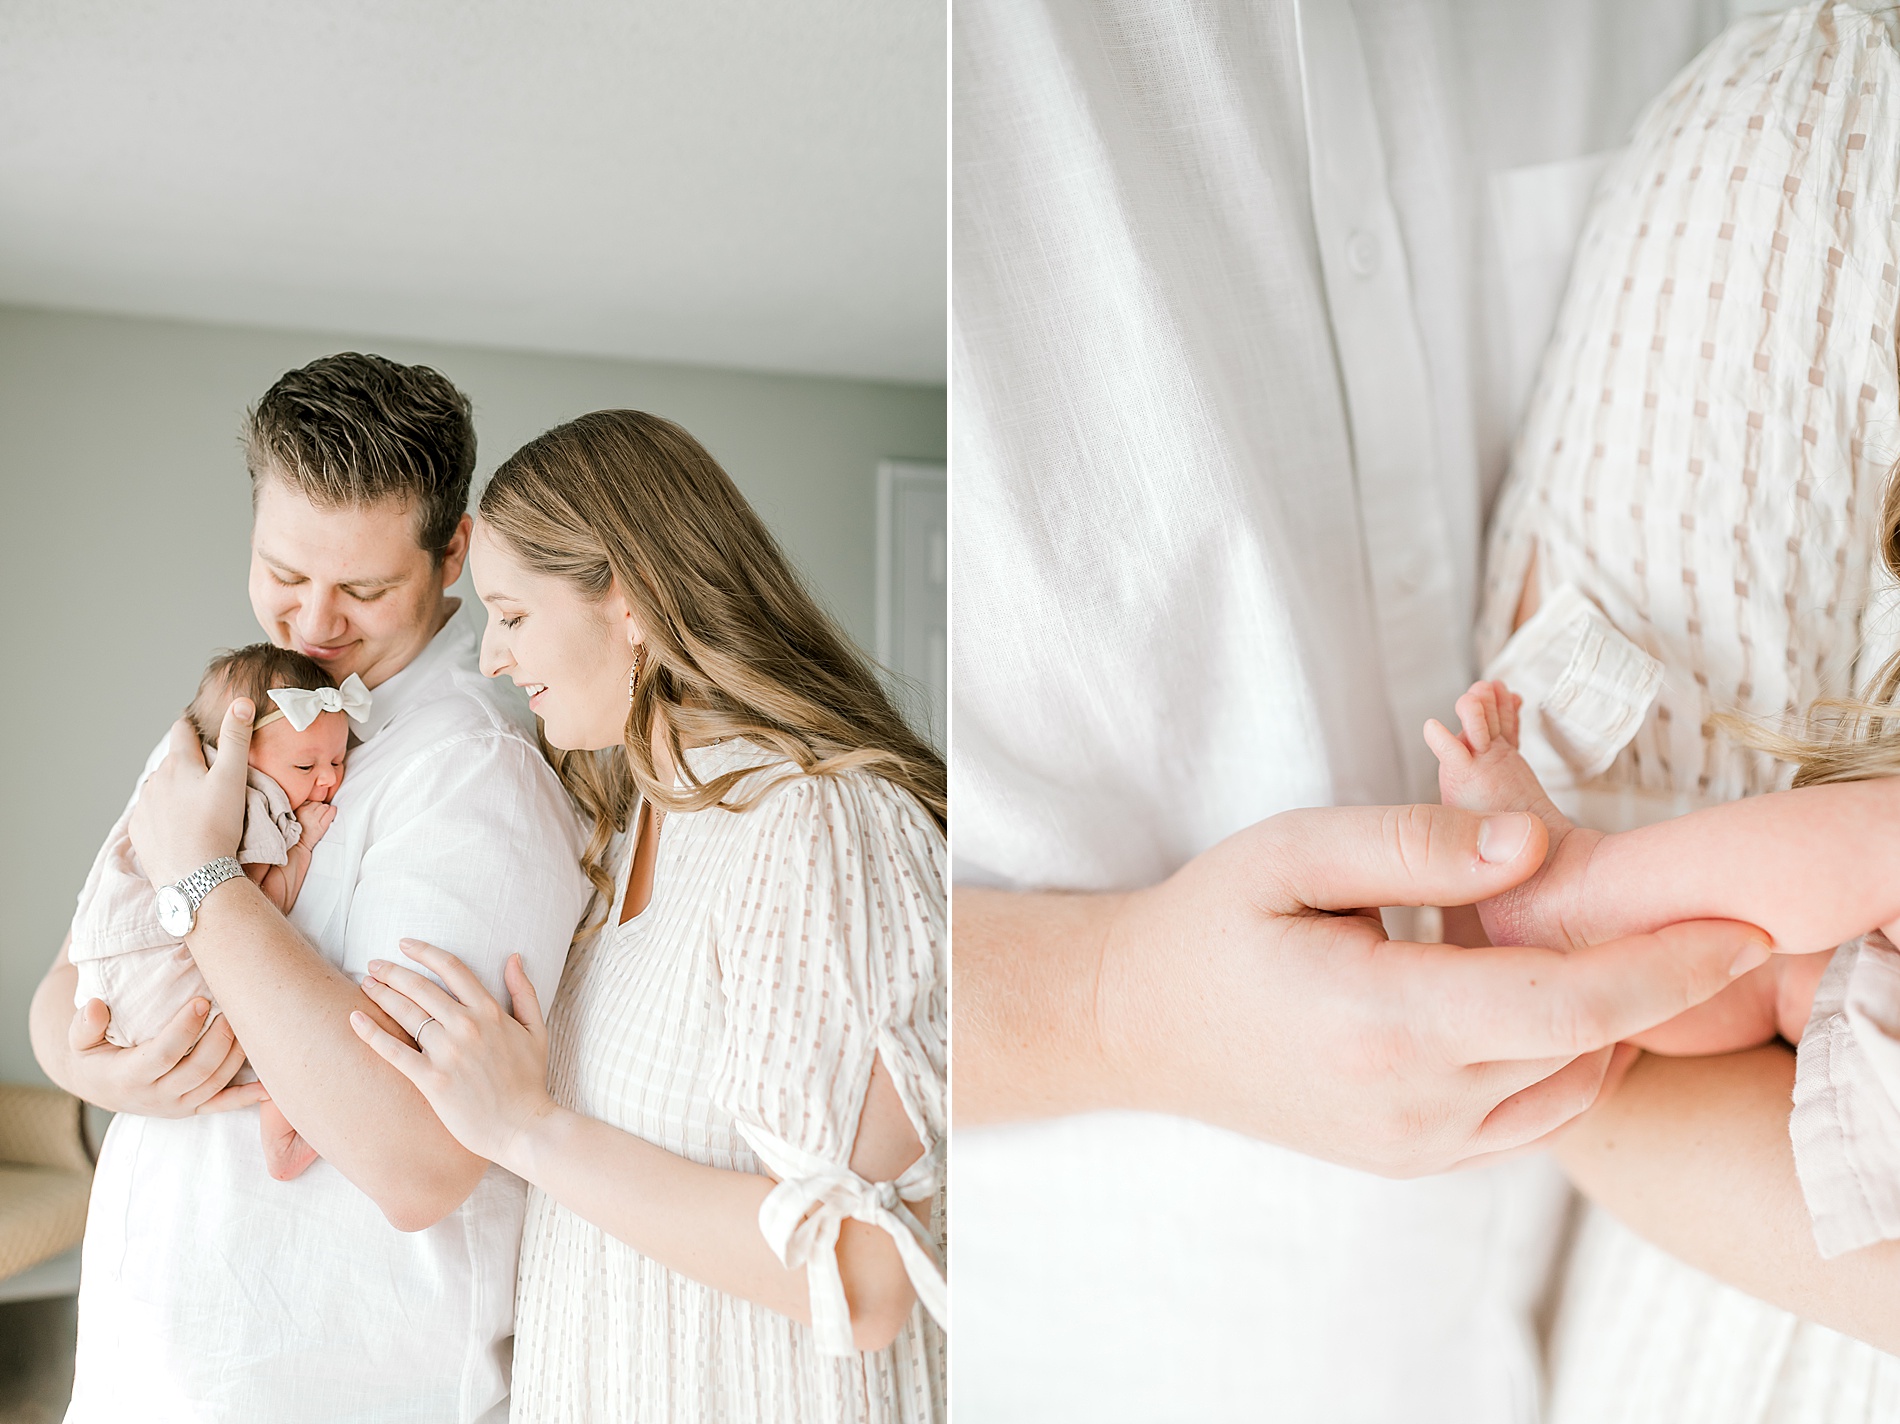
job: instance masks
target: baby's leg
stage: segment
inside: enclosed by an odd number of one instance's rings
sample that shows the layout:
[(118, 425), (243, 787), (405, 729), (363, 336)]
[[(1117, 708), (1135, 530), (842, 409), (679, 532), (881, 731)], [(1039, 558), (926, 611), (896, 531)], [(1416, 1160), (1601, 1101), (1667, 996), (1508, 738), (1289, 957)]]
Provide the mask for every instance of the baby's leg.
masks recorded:
[(246, 875), (262, 890), (273, 905), (281, 913), (288, 913), (290, 903), (281, 868), (267, 863), (247, 863), (244, 867)]
[(1775, 1020), (1780, 1035), (1792, 1044), (1798, 1044), (1804, 1034), (1818, 986), (1833, 957), (1832, 950), (1814, 954), (1778, 955), (1765, 968), (1775, 969)]
[(267, 1100), (260, 1104), (260, 1133), (268, 1170), (273, 1179), (287, 1182), (301, 1174), (318, 1158), (318, 1154), (303, 1140), (274, 1102)]
[(282, 902), (278, 907), (281, 913), (288, 914), (295, 904), (311, 863), (311, 852), (304, 844), (288, 848), (284, 867), (273, 867), (278, 873)]
[(1778, 1012), (1786, 966), (1806, 956), (1777, 956), (1719, 991), (1715, 996), (1664, 1023), (1631, 1038), (1630, 1042), (1648, 1051), (1669, 1056), (1703, 1056), (1740, 1051), (1773, 1042), (1777, 1034)]
[[(1561, 855), (1585, 855), (1598, 834), (1575, 827), (1553, 804), (1517, 746), (1520, 699), (1501, 682), (1477, 682), (1456, 702), (1462, 733), (1455, 734), (1434, 719), (1425, 724), (1424, 737), (1439, 760), (1441, 800), (1446, 805), (1482, 813), (1525, 812), (1544, 820), (1549, 832), (1546, 867)], [(1558, 946), (1568, 942), (1558, 926), (1540, 922), (1546, 917), (1529, 915), (1543, 870), (1512, 890), (1477, 905), (1485, 932), (1494, 944), (1537, 943)]]
[(1706, 1002), (1630, 1040), (1646, 1050), (1671, 1056), (1701, 1056), (1732, 1052), (1769, 1043), (1778, 1037), (1797, 1045), (1804, 1034), (1816, 989), (1833, 954), (1827, 953), (1779, 955), (1739, 979)]

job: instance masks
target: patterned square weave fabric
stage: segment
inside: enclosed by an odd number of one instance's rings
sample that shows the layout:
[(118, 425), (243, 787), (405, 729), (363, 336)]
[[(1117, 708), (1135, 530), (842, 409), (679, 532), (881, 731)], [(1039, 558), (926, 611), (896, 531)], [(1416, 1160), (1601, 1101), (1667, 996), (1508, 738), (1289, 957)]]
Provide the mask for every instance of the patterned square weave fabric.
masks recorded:
[(1492, 527), (1477, 643), (1481, 664), (1503, 648), (1528, 575), (1546, 592), (1574, 583), (1623, 635), (1666, 668), (1662, 690), (1634, 735), (1597, 780), (1600, 788), (1716, 802), (1785, 785), (1786, 768), (1732, 742), (1710, 718), (1720, 710), (1771, 716), (1850, 691), (1879, 661), (1862, 655), (1865, 610), (1874, 594), (1880, 490), (1900, 446), (1900, 386), (1896, 380), (1896, 190), (1900, 185), (1900, 16), (1826, 3), (1736, 25), (1695, 61), (1640, 119), (1630, 147), (1606, 170), (1580, 241), (1567, 292)]

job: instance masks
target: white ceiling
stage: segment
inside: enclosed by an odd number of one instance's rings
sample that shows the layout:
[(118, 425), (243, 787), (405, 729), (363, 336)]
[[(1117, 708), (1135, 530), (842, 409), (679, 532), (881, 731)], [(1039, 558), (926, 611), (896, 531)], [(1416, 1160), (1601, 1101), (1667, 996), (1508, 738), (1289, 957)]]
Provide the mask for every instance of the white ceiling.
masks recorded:
[(902, 381), (943, 381), (945, 322), (945, 0), (221, 0), (4, 0), (0, 5), (0, 301)]

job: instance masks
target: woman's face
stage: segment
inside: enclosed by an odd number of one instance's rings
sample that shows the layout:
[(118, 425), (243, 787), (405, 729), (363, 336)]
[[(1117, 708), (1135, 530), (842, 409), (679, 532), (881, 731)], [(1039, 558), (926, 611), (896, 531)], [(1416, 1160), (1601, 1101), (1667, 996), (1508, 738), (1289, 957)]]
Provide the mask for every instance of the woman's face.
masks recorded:
[(484, 521), (477, 519), (471, 546), (471, 576), (487, 615), (481, 650), (481, 672), (490, 677), (505, 675), (530, 694), (530, 706), (542, 720), (548, 743), (563, 750), (596, 750), (623, 743), (628, 708), (628, 681), (638, 634), (626, 602), (615, 588), (599, 603), (591, 602), (568, 582), (530, 570)]

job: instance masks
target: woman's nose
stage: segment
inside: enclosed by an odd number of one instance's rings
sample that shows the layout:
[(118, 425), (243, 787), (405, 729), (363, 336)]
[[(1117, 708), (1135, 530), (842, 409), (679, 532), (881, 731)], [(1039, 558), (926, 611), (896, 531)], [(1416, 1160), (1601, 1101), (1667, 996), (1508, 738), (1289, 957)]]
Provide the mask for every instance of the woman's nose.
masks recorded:
[(483, 675), (491, 678), (499, 676), (511, 662), (502, 641), (492, 627), (484, 629), (480, 649), (478, 666)]

